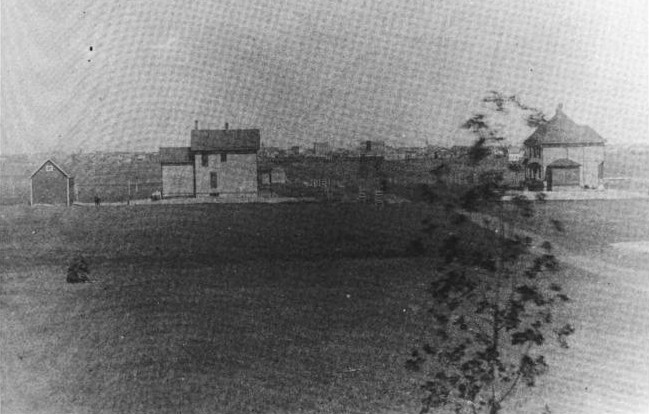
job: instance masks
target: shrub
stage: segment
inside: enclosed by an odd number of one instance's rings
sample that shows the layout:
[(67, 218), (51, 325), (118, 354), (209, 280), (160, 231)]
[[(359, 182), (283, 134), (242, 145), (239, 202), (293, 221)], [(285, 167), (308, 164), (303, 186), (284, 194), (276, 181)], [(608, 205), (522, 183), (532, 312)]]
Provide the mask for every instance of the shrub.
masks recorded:
[(67, 270), (67, 277), (66, 279), (67, 283), (84, 283), (89, 281), (88, 275), (89, 273), (89, 268), (87, 262), (83, 256), (79, 255), (73, 258)]

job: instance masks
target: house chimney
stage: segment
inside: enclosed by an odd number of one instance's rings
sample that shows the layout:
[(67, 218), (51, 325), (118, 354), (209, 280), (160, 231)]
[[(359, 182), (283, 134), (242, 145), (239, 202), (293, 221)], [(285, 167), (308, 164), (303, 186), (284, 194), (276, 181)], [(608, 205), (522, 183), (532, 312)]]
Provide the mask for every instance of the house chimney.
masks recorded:
[(227, 130), (228, 130), (229, 126), (228, 122), (226, 122), (224, 126), (224, 129)]
[(195, 120), (195, 128), (193, 129), (198, 130), (198, 120)]
[(559, 103), (556, 110), (558, 112), (562, 112), (563, 108), (563, 104), (561, 103)]

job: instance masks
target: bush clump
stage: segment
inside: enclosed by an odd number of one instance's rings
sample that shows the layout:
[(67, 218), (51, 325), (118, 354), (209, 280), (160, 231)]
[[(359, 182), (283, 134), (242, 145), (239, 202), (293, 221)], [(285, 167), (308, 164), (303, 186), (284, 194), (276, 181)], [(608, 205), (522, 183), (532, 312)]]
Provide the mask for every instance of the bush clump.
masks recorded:
[(89, 268), (87, 262), (84, 257), (79, 255), (74, 257), (71, 262), (67, 270), (67, 277), (66, 279), (67, 283), (82, 283), (89, 282), (88, 273), (89, 275)]

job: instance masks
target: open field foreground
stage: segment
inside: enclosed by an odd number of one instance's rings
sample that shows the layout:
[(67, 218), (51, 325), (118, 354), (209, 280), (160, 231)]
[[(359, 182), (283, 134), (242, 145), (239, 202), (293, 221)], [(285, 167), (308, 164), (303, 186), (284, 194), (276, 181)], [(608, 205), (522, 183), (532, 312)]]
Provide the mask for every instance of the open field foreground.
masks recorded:
[[(393, 205), (379, 210), (367, 206), (308, 204), (266, 205), (234, 204), (109, 207), (37, 208), (0, 208), (0, 294), (2, 366), (0, 413), (271, 413), (389, 413), (416, 412), (419, 406), (418, 377), (403, 368), (411, 349), (420, 343), (427, 316), (425, 290), (433, 258), (414, 257), (408, 247), (431, 208), (420, 204)], [(572, 349), (551, 348), (547, 354), (551, 370), (535, 389), (513, 401), (507, 413), (539, 413), (546, 402), (554, 413), (641, 412), (649, 405), (649, 317), (649, 278), (642, 253), (609, 249), (605, 244), (646, 239), (649, 217), (630, 214), (646, 205), (573, 202), (561, 210), (568, 227), (565, 241), (542, 225), (545, 214), (556, 213), (557, 203), (543, 206), (533, 229), (565, 247), (563, 284), (574, 300), (562, 311), (577, 327)], [(65, 269), (77, 251), (87, 256), (92, 284), (76, 285), (65, 284)], [(634, 225), (625, 224), (625, 216), (636, 220)]]

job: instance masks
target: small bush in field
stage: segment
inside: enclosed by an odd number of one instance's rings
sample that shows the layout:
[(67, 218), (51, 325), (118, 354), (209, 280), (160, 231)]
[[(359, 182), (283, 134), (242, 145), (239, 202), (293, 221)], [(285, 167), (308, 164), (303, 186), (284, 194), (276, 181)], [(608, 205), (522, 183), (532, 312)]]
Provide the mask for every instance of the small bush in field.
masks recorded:
[(84, 283), (89, 281), (88, 275), (89, 273), (89, 268), (87, 262), (84, 257), (79, 255), (74, 257), (68, 267), (67, 272), (67, 277), (66, 279), (67, 283)]

